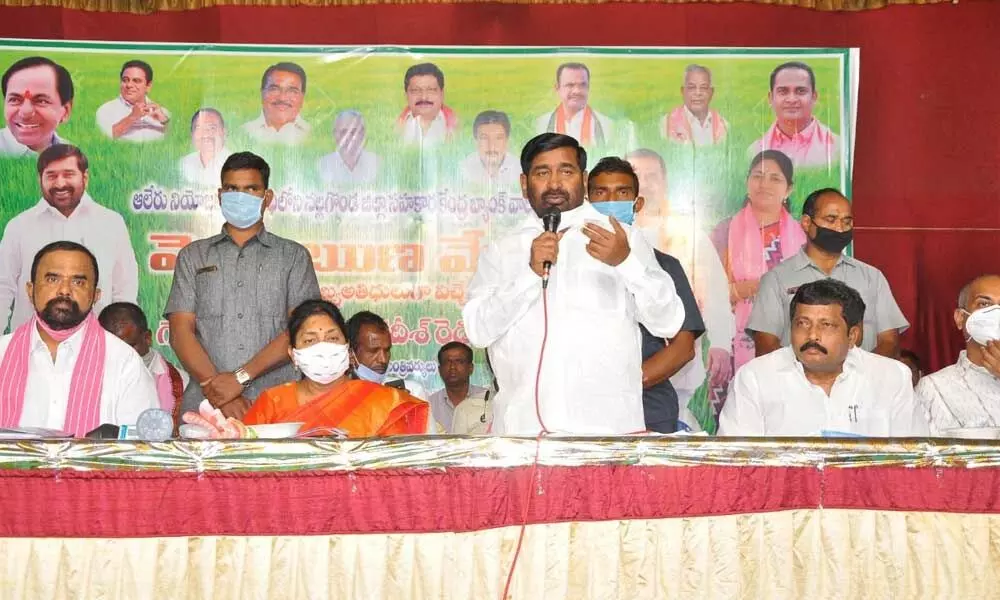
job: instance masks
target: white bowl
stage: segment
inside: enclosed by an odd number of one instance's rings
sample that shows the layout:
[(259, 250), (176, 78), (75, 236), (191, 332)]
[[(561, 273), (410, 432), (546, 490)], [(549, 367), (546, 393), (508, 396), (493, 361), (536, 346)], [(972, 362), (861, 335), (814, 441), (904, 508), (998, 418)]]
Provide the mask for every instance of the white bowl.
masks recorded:
[(945, 437), (964, 439), (988, 439), (995, 440), (1000, 439), (1000, 428), (994, 427), (976, 427), (974, 428), (957, 428), (944, 430), (940, 433)]
[(248, 426), (248, 429), (253, 430), (259, 439), (271, 439), (290, 438), (295, 436), (305, 422), (294, 422), (292, 423), (280, 423), (256, 425)]

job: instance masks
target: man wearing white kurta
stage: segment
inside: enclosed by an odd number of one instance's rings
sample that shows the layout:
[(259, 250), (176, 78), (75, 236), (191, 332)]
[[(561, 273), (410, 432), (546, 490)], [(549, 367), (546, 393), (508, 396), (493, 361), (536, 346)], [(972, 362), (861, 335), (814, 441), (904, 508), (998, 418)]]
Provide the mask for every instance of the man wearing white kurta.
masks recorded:
[[(522, 176), (522, 191), (536, 213), (505, 237), (492, 243), (480, 257), (476, 273), (469, 286), (463, 317), (468, 337), (473, 346), (487, 347), (500, 390), (495, 399), (493, 434), (533, 435), (541, 431), (578, 434), (622, 434), (644, 430), (639, 322), (657, 337), (674, 337), (683, 321), (684, 309), (669, 275), (659, 267), (644, 236), (596, 211), (584, 198), (586, 153), (573, 137), (548, 132), (530, 140), (522, 152), (521, 161), (529, 168)], [(562, 214), (558, 233), (544, 232), (541, 216), (555, 210)], [(548, 288), (543, 292), (544, 262), (552, 262)], [(548, 321), (544, 360), (538, 363)], [(539, 368), (541, 376), (536, 402), (535, 381)]]
[(9, 221), (0, 242), (0, 330), (5, 328), (9, 318), (11, 330), (27, 321), (35, 311), (25, 291), (33, 258), (38, 250), (50, 242), (65, 240), (77, 242), (87, 247), (97, 258), (103, 278), (102, 284), (105, 294), (95, 307), (98, 312), (108, 303), (118, 301), (136, 302), (138, 290), (138, 266), (125, 223), (121, 215), (98, 204), (85, 192), (89, 176), (87, 159), (77, 147), (66, 145), (54, 145), (42, 152), (37, 161), (43, 198), (35, 205), (19, 214)]
[(354, 109), (339, 113), (334, 122), (333, 135), (337, 150), (320, 158), (317, 165), (323, 183), (334, 186), (349, 186), (369, 184), (373, 183), (377, 176), (379, 159), (375, 154), (365, 149), (366, 141), (366, 125), (362, 114)]
[(113, 139), (121, 139), (138, 142), (159, 140), (164, 137), (170, 118), (169, 111), (154, 102), (147, 95), (153, 84), (153, 69), (148, 63), (138, 60), (130, 60), (123, 65), (120, 74), (120, 93), (118, 97), (102, 105), (96, 113), (96, 122), (103, 133)]
[(865, 305), (859, 293), (840, 281), (825, 279), (801, 285), (791, 301), (791, 346), (751, 360), (738, 371), (720, 417), (719, 435), (756, 436), (849, 436), (882, 437), (926, 436), (929, 430), (926, 415), (914, 398), (910, 370), (898, 361), (859, 349)]
[[(60, 241), (39, 250), (35, 273), (29, 275), (28, 292), (35, 318), (0, 340), (0, 425), (57, 429), (81, 435), (103, 423), (134, 424), (142, 411), (159, 406), (155, 386), (139, 355), (129, 346), (101, 327), (92, 313), (94, 302), (100, 298), (99, 283), (100, 273), (95, 257), (85, 248), (75, 243)], [(101, 372), (101, 382), (96, 385), (89, 378), (93, 372)], [(103, 349), (95, 351), (96, 337), (103, 337)], [(71, 398), (72, 389), (78, 394)]]
[(300, 116), (306, 92), (307, 78), (304, 70), (299, 64), (288, 62), (278, 62), (265, 70), (261, 83), (261, 100), (262, 110), (259, 117), (242, 125), (241, 130), (255, 141), (268, 144), (297, 145), (307, 140), (312, 126)]

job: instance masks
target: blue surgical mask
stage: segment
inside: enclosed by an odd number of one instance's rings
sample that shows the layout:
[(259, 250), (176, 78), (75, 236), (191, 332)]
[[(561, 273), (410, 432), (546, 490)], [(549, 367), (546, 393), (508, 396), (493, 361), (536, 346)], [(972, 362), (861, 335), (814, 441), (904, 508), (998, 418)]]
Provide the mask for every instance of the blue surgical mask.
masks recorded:
[(385, 375), (374, 371), (359, 362), (355, 369), (355, 373), (360, 379), (380, 384), (382, 384), (385, 379)]
[(246, 229), (251, 227), (261, 220), (263, 198), (248, 193), (236, 191), (229, 191), (221, 193), (221, 210), (226, 222), (238, 229)]
[(634, 201), (605, 201), (603, 202), (595, 202), (591, 204), (598, 212), (609, 217), (613, 216), (621, 223), (632, 225), (634, 218)]

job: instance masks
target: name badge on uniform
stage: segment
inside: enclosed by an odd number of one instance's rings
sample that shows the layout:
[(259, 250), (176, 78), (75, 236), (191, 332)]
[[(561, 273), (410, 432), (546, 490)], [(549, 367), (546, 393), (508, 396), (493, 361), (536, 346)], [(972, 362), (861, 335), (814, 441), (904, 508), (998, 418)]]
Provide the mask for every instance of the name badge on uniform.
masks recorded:
[(196, 276), (204, 273), (214, 272), (218, 270), (218, 267), (215, 265), (208, 266), (197, 269)]

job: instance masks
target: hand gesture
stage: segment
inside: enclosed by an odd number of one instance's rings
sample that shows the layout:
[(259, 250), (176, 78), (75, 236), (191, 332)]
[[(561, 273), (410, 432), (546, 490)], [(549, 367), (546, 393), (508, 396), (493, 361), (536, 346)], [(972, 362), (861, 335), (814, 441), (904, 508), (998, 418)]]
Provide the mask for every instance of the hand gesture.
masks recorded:
[(995, 377), (1000, 378), (1000, 341), (991, 341), (983, 347), (983, 357), (984, 367)]
[(616, 266), (622, 263), (630, 254), (630, 247), (628, 241), (628, 235), (616, 219), (612, 216), (610, 220), (613, 232), (607, 230), (594, 223), (589, 223), (584, 227), (583, 232), (590, 240), (586, 247), (587, 252), (596, 259), (610, 266)]
[(557, 233), (551, 232), (544, 232), (533, 240), (531, 247), (531, 251), (529, 263), (532, 270), (541, 278), (544, 273), (544, 265), (545, 261), (555, 264), (557, 260), (558, 252), (558, 244), (566, 231)]
[(236, 379), (235, 375), (230, 372), (218, 374), (207, 381), (202, 387), (203, 394), (211, 403), (215, 407), (220, 408), (241, 395), (243, 391), (243, 387)]

